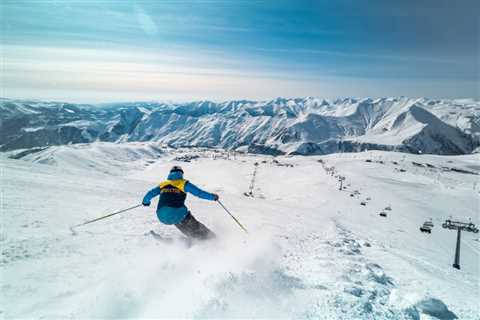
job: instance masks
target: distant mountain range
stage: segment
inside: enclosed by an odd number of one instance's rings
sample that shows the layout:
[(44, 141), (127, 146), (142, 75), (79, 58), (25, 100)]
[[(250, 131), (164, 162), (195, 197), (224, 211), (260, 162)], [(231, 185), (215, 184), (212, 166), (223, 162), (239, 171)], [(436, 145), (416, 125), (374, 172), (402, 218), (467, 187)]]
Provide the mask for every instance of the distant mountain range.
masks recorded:
[(480, 151), (480, 102), (472, 99), (456, 100), (442, 100), (401, 98), (357, 99), (349, 98), (345, 99), (327, 100), (309, 97), (293, 99), (278, 98), (270, 101), (230, 101), (219, 103), (204, 101), (185, 103), (142, 102), (95, 105), (4, 99), (0, 99), (0, 151), (99, 141), (119, 142), (134, 141), (153, 141), (173, 147), (195, 146), (200, 147), (214, 147), (272, 154), (301, 154), (306, 155), (369, 150), (391, 150), (418, 153), (441, 154), (467, 154)]

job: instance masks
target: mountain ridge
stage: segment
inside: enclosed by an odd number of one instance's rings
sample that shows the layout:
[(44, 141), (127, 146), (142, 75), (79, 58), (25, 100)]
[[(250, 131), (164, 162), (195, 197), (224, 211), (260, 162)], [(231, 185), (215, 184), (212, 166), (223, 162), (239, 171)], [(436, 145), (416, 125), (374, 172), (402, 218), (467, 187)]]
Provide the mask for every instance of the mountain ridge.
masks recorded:
[(461, 100), (445, 100), (421, 98), (393, 97), (372, 99), (345, 98), (332, 100), (308, 97), (304, 98), (278, 98), (268, 101), (235, 100), (222, 102), (205, 101), (181, 103), (153, 102), (133, 102), (96, 105), (4, 99), (0, 99), (0, 150), (4, 151), (76, 143), (86, 143), (96, 141), (120, 142), (131, 141), (154, 141), (176, 147), (191, 146), (246, 150), (259, 153), (288, 154), (324, 154), (342, 151), (348, 152), (361, 151), (366, 149), (391, 150), (418, 153), (445, 154), (465, 154), (476, 152), (480, 145), (480, 102), (471, 99)]

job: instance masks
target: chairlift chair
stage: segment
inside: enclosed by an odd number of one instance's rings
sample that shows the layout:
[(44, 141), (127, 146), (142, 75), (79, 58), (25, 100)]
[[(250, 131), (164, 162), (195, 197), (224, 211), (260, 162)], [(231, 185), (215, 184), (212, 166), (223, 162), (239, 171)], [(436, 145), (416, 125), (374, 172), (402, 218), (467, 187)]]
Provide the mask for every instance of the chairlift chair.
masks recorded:
[(423, 233), (429, 233), (430, 235), (431, 231), (431, 228), (427, 226), (424, 225), (420, 227), (420, 231)]

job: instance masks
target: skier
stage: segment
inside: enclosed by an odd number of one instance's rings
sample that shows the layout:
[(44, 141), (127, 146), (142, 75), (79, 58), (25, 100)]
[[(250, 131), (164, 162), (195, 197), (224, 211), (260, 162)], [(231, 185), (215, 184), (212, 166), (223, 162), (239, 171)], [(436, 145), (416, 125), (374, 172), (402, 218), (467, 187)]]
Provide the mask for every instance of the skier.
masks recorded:
[(204, 225), (196, 220), (185, 205), (186, 193), (190, 193), (200, 198), (213, 201), (217, 201), (219, 197), (217, 194), (204, 191), (199, 188), (187, 180), (183, 179), (183, 169), (179, 166), (174, 166), (170, 171), (166, 181), (160, 183), (160, 185), (150, 190), (144, 197), (142, 203), (145, 206), (149, 206), (152, 198), (160, 195), (158, 206), (156, 211), (158, 219), (163, 223), (169, 225), (174, 225), (184, 234), (189, 238), (204, 240), (215, 238), (215, 234)]

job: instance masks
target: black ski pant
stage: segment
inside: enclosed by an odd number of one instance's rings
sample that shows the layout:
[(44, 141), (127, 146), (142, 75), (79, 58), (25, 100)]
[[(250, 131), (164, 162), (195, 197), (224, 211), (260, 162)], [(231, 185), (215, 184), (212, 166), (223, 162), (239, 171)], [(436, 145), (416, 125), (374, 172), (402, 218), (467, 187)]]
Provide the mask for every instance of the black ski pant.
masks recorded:
[(205, 240), (215, 238), (215, 234), (204, 225), (198, 221), (193, 217), (189, 211), (184, 220), (181, 222), (175, 225), (183, 234), (190, 238), (201, 240)]

